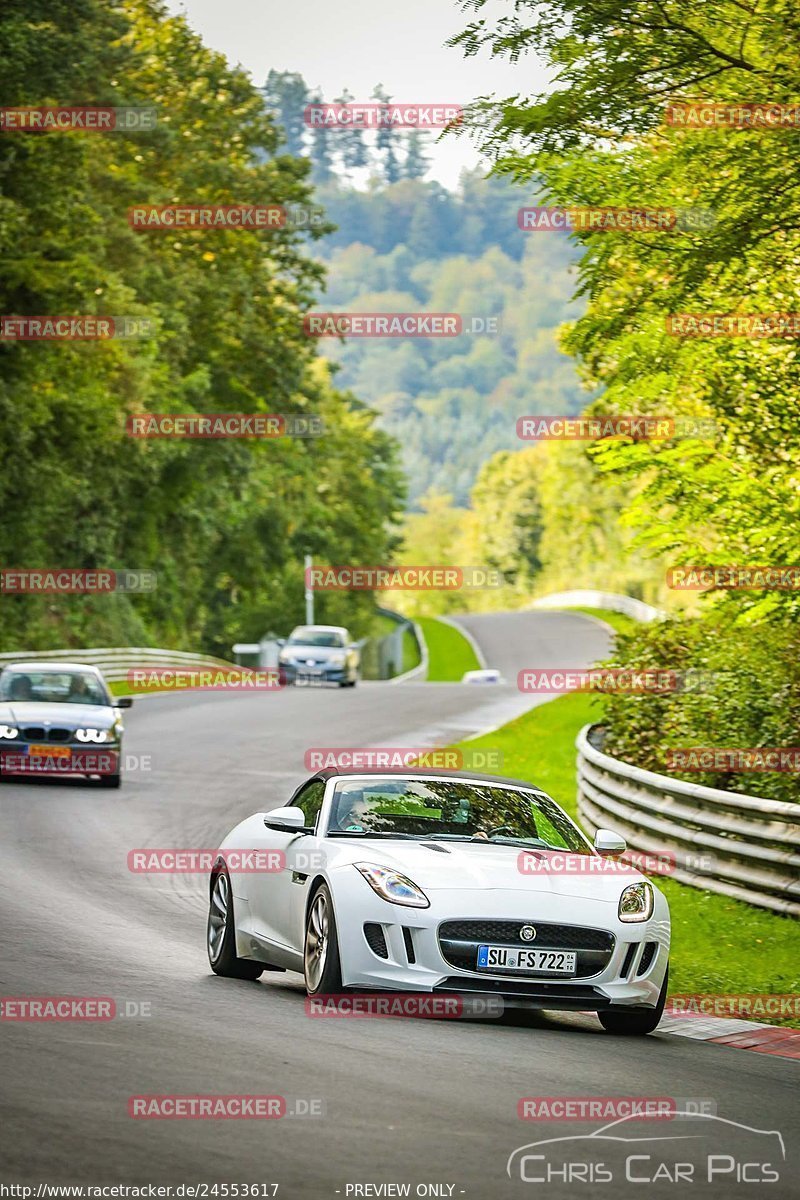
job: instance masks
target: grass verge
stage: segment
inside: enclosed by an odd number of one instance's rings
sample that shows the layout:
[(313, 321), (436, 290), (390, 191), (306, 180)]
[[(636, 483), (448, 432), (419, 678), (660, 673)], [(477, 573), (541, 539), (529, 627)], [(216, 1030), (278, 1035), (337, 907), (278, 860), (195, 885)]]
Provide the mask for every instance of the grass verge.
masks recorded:
[[(800, 922), (741, 902), (657, 876), (653, 881), (665, 893), (671, 909), (672, 937), (670, 992), (715, 995), (800, 994)], [(602, 714), (602, 697), (575, 692), (543, 704), (486, 736), (459, 745), (463, 749), (493, 748), (503, 751), (502, 775), (534, 781), (555, 799), (576, 819), (575, 738), (582, 725), (599, 720)], [(766, 1018), (767, 1023), (800, 1027), (800, 1019)]]
[(417, 622), (421, 629), (428, 647), (429, 657), (428, 681), (439, 682), (459, 682), (466, 671), (480, 669), (480, 664), (469, 641), (453, 626), (431, 617), (418, 617)]

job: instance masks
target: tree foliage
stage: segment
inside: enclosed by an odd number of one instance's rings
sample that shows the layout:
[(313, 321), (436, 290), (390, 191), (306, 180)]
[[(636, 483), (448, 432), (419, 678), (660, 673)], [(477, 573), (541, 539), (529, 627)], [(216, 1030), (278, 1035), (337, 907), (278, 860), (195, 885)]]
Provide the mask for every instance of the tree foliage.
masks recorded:
[[(258, 637), (269, 624), (282, 631), (297, 618), (302, 596), (302, 554), (379, 562), (391, 548), (385, 530), (403, 495), (392, 446), (363, 405), (332, 387), (328, 370), (302, 332), (302, 311), (311, 305), (323, 278), (300, 233), (224, 231), (133, 232), (125, 213), (135, 203), (309, 203), (308, 163), (286, 154), (258, 89), (155, 0), (133, 0), (113, 8), (97, 0), (7, 0), (0, 24), (0, 90), (7, 105), (94, 104), (153, 106), (159, 121), (153, 132), (3, 132), (0, 152), (0, 309), (21, 315), (101, 313), (148, 316), (155, 332), (148, 338), (94, 342), (0, 342), (0, 560), (6, 567), (147, 567), (159, 572), (159, 589), (145, 597), (2, 597), (0, 637), (7, 647), (150, 641), (228, 653), (233, 639)], [(326, 437), (301, 441), (133, 441), (124, 432), (126, 416), (147, 411), (318, 414), (326, 421)], [(366, 617), (368, 597), (326, 597), (321, 606), (329, 614)]]

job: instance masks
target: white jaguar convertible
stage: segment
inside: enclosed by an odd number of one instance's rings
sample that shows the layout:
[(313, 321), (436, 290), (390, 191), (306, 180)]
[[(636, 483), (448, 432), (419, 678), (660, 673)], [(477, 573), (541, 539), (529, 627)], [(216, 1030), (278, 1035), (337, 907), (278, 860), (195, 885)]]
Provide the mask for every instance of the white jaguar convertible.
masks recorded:
[(646, 1035), (658, 1026), (667, 993), (670, 923), (666, 899), (648, 879), (619, 860), (626, 842), (611, 831), (599, 829), (592, 844), (555, 801), (528, 783), (486, 776), (413, 770), (405, 773), (322, 771), (298, 788), (287, 806), (246, 818), (224, 840), (211, 873), (207, 939), (210, 964), (216, 974), (256, 980), (265, 969), (302, 972), (309, 996), (354, 991), (406, 992), (501, 998), (504, 1007), (595, 1011), (608, 1032)]

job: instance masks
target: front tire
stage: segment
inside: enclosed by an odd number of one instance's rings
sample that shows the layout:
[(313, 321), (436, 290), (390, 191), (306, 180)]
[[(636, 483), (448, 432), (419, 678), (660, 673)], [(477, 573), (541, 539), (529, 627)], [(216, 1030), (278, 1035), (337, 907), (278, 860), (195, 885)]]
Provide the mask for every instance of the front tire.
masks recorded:
[(342, 978), (336, 926), (331, 895), (327, 885), (322, 883), (314, 894), (308, 908), (304, 946), (304, 974), (306, 990), (309, 995), (339, 993), (342, 988)]
[(251, 980), (258, 980), (264, 969), (263, 964), (239, 958), (236, 954), (234, 909), (230, 878), (226, 869), (221, 869), (213, 879), (207, 926), (207, 952), (212, 971), (220, 976)]
[(667, 968), (657, 1004), (653, 1009), (624, 1009), (600, 1011), (597, 1015), (605, 1030), (610, 1033), (627, 1036), (644, 1036), (655, 1031), (662, 1017), (668, 990), (669, 968)]

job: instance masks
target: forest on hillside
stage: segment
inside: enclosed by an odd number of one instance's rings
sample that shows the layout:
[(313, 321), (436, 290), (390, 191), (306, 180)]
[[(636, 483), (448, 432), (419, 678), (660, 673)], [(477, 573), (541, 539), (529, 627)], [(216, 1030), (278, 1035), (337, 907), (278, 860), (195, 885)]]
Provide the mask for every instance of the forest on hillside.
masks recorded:
[[(457, 504), (466, 504), (482, 462), (494, 451), (522, 449), (516, 433), (517, 418), (528, 413), (573, 414), (589, 401), (571, 361), (558, 347), (559, 327), (578, 316), (582, 306), (575, 300), (577, 249), (564, 232), (524, 233), (518, 225), (519, 208), (536, 203), (537, 187), (486, 176), (480, 169), (463, 173), (456, 190), (427, 179), (426, 147), (435, 134), (389, 128), (381, 131), (308, 129), (301, 118), (306, 105), (330, 99), (344, 103), (353, 98), (345, 86), (338, 97), (322, 98), (298, 73), (271, 71), (264, 88), (265, 103), (285, 131), (288, 147), (308, 159), (318, 199), (335, 228), (313, 247), (326, 266), (326, 286), (318, 307), (327, 311), (368, 312), (447, 312), (498, 319), (499, 333), (441, 339), (350, 339), (324, 342), (322, 352), (341, 367), (335, 379), (380, 413), (380, 427), (398, 439), (408, 480), (410, 506), (416, 510), (429, 489), (451, 494)], [(377, 83), (372, 98), (386, 102), (389, 94)]]

